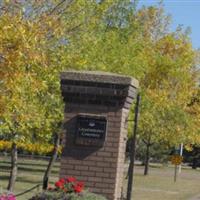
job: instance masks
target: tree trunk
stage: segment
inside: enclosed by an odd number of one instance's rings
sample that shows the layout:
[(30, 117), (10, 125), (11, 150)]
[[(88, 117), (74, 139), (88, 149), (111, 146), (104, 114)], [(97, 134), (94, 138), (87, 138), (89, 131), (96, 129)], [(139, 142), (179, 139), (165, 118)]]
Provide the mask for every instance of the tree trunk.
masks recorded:
[(192, 169), (197, 169), (197, 159), (195, 158), (193, 158), (192, 165)]
[(17, 176), (17, 147), (16, 143), (13, 142), (12, 144), (11, 155), (11, 167), (9, 181), (7, 188), (8, 191), (13, 192), (15, 183)]
[(150, 152), (150, 145), (148, 142), (146, 145), (146, 150), (145, 163), (144, 175), (148, 175), (149, 173), (149, 166)]
[(53, 166), (56, 160), (58, 154), (58, 150), (60, 142), (60, 134), (55, 134), (54, 149), (53, 151), (50, 159), (46, 170), (43, 178), (43, 189), (46, 190), (48, 186), (49, 179), (51, 172)]

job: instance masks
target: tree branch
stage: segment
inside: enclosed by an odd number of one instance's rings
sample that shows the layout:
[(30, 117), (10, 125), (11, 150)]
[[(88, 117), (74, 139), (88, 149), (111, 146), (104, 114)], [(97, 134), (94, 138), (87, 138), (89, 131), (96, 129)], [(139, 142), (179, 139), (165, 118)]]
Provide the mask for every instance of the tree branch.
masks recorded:
[[(63, 0), (57, 4), (49, 13), (49, 15), (53, 14), (61, 5), (67, 1), (68, 0)], [(68, 5), (67, 3), (66, 8), (73, 2), (73, 0), (69, 0)]]

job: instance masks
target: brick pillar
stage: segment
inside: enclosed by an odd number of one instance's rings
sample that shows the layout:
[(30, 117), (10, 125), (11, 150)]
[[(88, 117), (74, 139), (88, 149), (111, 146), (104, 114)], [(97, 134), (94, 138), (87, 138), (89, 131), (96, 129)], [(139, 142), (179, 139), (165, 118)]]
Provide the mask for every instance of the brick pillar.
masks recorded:
[[(63, 97), (66, 104), (65, 109), (65, 117), (64, 122), (65, 126), (65, 136), (63, 140), (64, 148), (63, 154), (61, 160), (61, 164), (60, 177), (69, 176), (74, 176), (78, 179), (84, 181), (87, 188), (92, 192), (104, 195), (110, 200), (115, 200), (120, 199), (123, 179), (125, 154), (125, 150), (127, 135), (127, 119), (131, 103), (137, 94), (138, 82), (130, 77), (107, 73), (69, 71), (61, 73), (61, 88)], [(94, 138), (82, 136), (77, 135), (79, 119), (80, 115), (84, 120), (84, 116), (90, 120), (102, 118), (106, 120), (106, 131), (105, 138)]]

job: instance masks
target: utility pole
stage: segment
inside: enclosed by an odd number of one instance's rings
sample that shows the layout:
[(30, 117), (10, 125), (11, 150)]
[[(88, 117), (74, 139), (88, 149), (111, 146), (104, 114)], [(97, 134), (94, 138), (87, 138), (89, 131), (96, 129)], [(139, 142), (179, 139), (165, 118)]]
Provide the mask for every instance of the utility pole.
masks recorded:
[(130, 154), (130, 162), (128, 172), (128, 181), (127, 196), (126, 200), (130, 200), (132, 199), (133, 187), (133, 183), (134, 167), (135, 160), (136, 144), (136, 137), (137, 133), (138, 119), (139, 108), (140, 100), (140, 95), (138, 92), (137, 97), (135, 109), (135, 114), (133, 130), (133, 136), (131, 141)]
[[(180, 156), (184, 155), (183, 154), (183, 143), (181, 143), (180, 148)], [(181, 173), (182, 164), (180, 164), (179, 167), (178, 172)]]
[(174, 170), (174, 182), (178, 181), (177, 180), (177, 171), (178, 167), (176, 163)]

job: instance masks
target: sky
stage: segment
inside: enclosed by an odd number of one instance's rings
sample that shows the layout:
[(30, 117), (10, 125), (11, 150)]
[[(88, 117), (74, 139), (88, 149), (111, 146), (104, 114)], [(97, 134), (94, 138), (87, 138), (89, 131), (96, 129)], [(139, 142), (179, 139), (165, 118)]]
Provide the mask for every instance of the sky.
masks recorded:
[[(185, 27), (190, 27), (191, 29), (191, 40), (194, 48), (200, 48), (200, 0), (163, 0), (163, 3), (167, 14), (170, 14), (172, 17), (172, 30), (175, 30), (178, 25), (182, 25)], [(147, 5), (146, 6), (158, 4), (161, 0), (139, 0), (139, 7), (143, 5)]]

